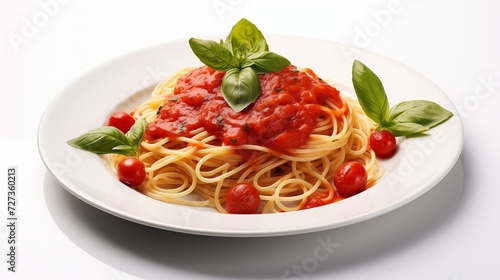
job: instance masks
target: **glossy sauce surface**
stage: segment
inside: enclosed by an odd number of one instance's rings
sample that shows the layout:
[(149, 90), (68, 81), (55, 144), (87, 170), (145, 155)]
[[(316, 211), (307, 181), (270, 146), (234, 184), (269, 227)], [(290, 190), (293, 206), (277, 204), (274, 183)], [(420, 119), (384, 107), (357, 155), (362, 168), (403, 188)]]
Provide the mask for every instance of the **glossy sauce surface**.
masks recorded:
[(319, 117), (324, 113), (320, 108), (329, 100), (339, 107), (343, 104), (338, 91), (319, 78), (311, 70), (299, 71), (295, 66), (289, 66), (279, 72), (258, 75), (262, 91), (256, 101), (240, 112), (235, 112), (226, 102), (223, 98), (220, 87), (224, 73), (202, 66), (191, 71), (185, 76), (179, 79), (173, 95), (169, 96), (162, 107), (156, 120), (149, 125), (146, 131), (147, 138), (150, 142), (167, 137), (189, 136), (190, 132), (201, 127), (219, 138), (224, 145), (234, 145), (253, 144), (267, 147), (280, 152), (299, 147), (306, 143)]

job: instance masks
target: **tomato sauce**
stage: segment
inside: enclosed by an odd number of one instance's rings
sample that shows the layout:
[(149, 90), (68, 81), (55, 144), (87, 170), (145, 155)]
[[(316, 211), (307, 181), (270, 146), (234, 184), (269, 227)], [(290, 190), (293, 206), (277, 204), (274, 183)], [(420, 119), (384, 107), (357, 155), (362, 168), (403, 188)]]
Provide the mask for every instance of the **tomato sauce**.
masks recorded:
[(217, 71), (205, 66), (190, 71), (186, 76), (179, 79), (173, 95), (169, 96), (161, 108), (155, 121), (148, 125), (146, 132), (147, 138), (150, 142), (167, 137), (188, 136), (191, 131), (202, 127), (211, 134), (217, 136), (223, 144), (235, 146), (245, 144), (251, 144), (260, 145), (281, 152), (304, 145), (316, 124), (317, 120), (323, 113), (319, 106), (324, 106), (327, 98), (341, 108), (343, 103), (339, 96), (339, 91), (320, 79), (311, 70), (300, 71), (294, 66), (289, 66), (278, 72), (258, 75), (262, 91), (257, 100), (240, 112), (236, 112), (226, 103), (221, 93), (221, 84), (224, 72)]

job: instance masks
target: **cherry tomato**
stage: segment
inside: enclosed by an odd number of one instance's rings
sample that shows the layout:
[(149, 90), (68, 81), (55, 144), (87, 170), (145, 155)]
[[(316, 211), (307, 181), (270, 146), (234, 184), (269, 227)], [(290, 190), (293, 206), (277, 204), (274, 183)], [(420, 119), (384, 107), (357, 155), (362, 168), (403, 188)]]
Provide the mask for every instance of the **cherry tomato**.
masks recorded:
[(260, 196), (258, 191), (253, 185), (246, 183), (238, 183), (231, 187), (228, 191), (226, 198), (226, 207), (228, 212), (232, 214), (252, 214), (257, 212), (259, 208), (260, 204)]
[(145, 171), (145, 167), (143, 163), (138, 158), (129, 157), (119, 162), (117, 168), (117, 176), (120, 181), (130, 187), (136, 187), (140, 185), (144, 180), (146, 175)]
[(107, 125), (115, 127), (122, 131), (123, 133), (127, 133), (134, 124), (135, 122), (135, 118), (134, 120), (133, 116), (128, 113), (124, 112), (118, 112), (120, 113), (116, 113), (112, 114), (108, 120)]
[(317, 207), (322, 206), (327, 204), (320, 198), (318, 197), (309, 197), (308, 199), (307, 197), (306, 203), (300, 208), (303, 209), (308, 209)]
[(346, 162), (339, 167), (334, 176), (334, 184), (336, 188), (339, 195), (346, 197), (352, 196), (361, 192), (366, 188), (367, 180), (367, 173), (363, 165), (357, 162)]
[(370, 146), (375, 153), (377, 157), (382, 158), (388, 158), (392, 157), (395, 153), (397, 148), (397, 145), (395, 137), (390, 131), (386, 130), (382, 130), (378, 131), (374, 131), (371, 135), (370, 138)]

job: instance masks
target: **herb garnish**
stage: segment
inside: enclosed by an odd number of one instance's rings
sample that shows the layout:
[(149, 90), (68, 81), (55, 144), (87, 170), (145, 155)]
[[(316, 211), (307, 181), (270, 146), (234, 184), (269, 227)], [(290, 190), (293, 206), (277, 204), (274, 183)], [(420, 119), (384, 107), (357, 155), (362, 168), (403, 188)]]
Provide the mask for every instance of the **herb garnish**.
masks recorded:
[(146, 119), (138, 119), (127, 134), (125, 134), (120, 130), (112, 126), (107, 126), (96, 128), (66, 142), (68, 144), (76, 148), (98, 154), (111, 154), (109, 153), (119, 154), (127, 156), (136, 156), (138, 153), (140, 143), (142, 140), (147, 123)]
[(176, 132), (179, 133), (183, 133), (185, 130), (186, 121), (183, 121), (178, 128)]
[(223, 126), (224, 124), (224, 120), (223, 116), (219, 115), (216, 119), (219, 126)]
[(269, 51), (266, 39), (257, 27), (249, 21), (245, 19), (241, 19), (231, 30), (225, 41), (221, 40), (218, 44), (216, 41), (191, 38), (189, 41), (189, 45), (197, 57), (206, 65), (216, 70), (222, 71), (226, 71), (223, 77), (221, 88), (222, 94), (227, 103), (233, 110), (237, 112), (241, 111), (250, 104), (255, 101), (260, 94), (261, 90), (258, 74), (273, 72), (277, 72), (290, 65), (290, 61), (282, 56)]
[(406, 136), (425, 132), (438, 125), (446, 121), (453, 116), (453, 113), (443, 108), (439, 105), (433, 102), (425, 100), (416, 100), (401, 102), (390, 108), (388, 100), (383, 86), (377, 75), (365, 65), (359, 61), (355, 60), (352, 67), (352, 81), (359, 102), (363, 110), (367, 116), (378, 124), (377, 130), (386, 129), (396, 136)]

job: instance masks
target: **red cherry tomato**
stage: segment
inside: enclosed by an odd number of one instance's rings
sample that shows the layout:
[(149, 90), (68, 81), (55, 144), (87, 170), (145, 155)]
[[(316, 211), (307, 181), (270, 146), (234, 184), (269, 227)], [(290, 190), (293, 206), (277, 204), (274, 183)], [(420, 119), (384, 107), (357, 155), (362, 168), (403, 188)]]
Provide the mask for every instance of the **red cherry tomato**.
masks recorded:
[(359, 193), (366, 189), (367, 181), (367, 174), (366, 170), (363, 165), (357, 162), (346, 162), (339, 167), (334, 176), (334, 184), (340, 196), (349, 197)]
[(108, 120), (107, 125), (115, 127), (122, 131), (123, 133), (127, 133), (134, 124), (135, 123), (135, 119), (129, 113), (123, 112), (118, 112), (120, 113), (116, 113), (112, 114)]
[(126, 158), (118, 163), (117, 170), (117, 176), (120, 181), (130, 187), (136, 187), (140, 185), (144, 180), (146, 175), (145, 171), (145, 167), (143, 163), (139, 159), (130, 157), (131, 158)]
[(308, 209), (317, 207), (322, 206), (327, 204), (320, 198), (318, 197), (309, 197), (306, 201), (306, 203), (300, 208), (303, 209)]
[(397, 145), (395, 137), (390, 131), (386, 130), (382, 130), (378, 131), (374, 131), (371, 135), (370, 138), (370, 146), (375, 153), (377, 157), (382, 158), (388, 158), (392, 157), (395, 153), (397, 148)]
[(231, 187), (228, 192), (226, 196), (226, 206), (228, 213), (235, 214), (253, 214), (257, 212), (259, 208), (260, 204), (260, 196), (258, 191), (253, 185), (246, 183), (238, 183)]

